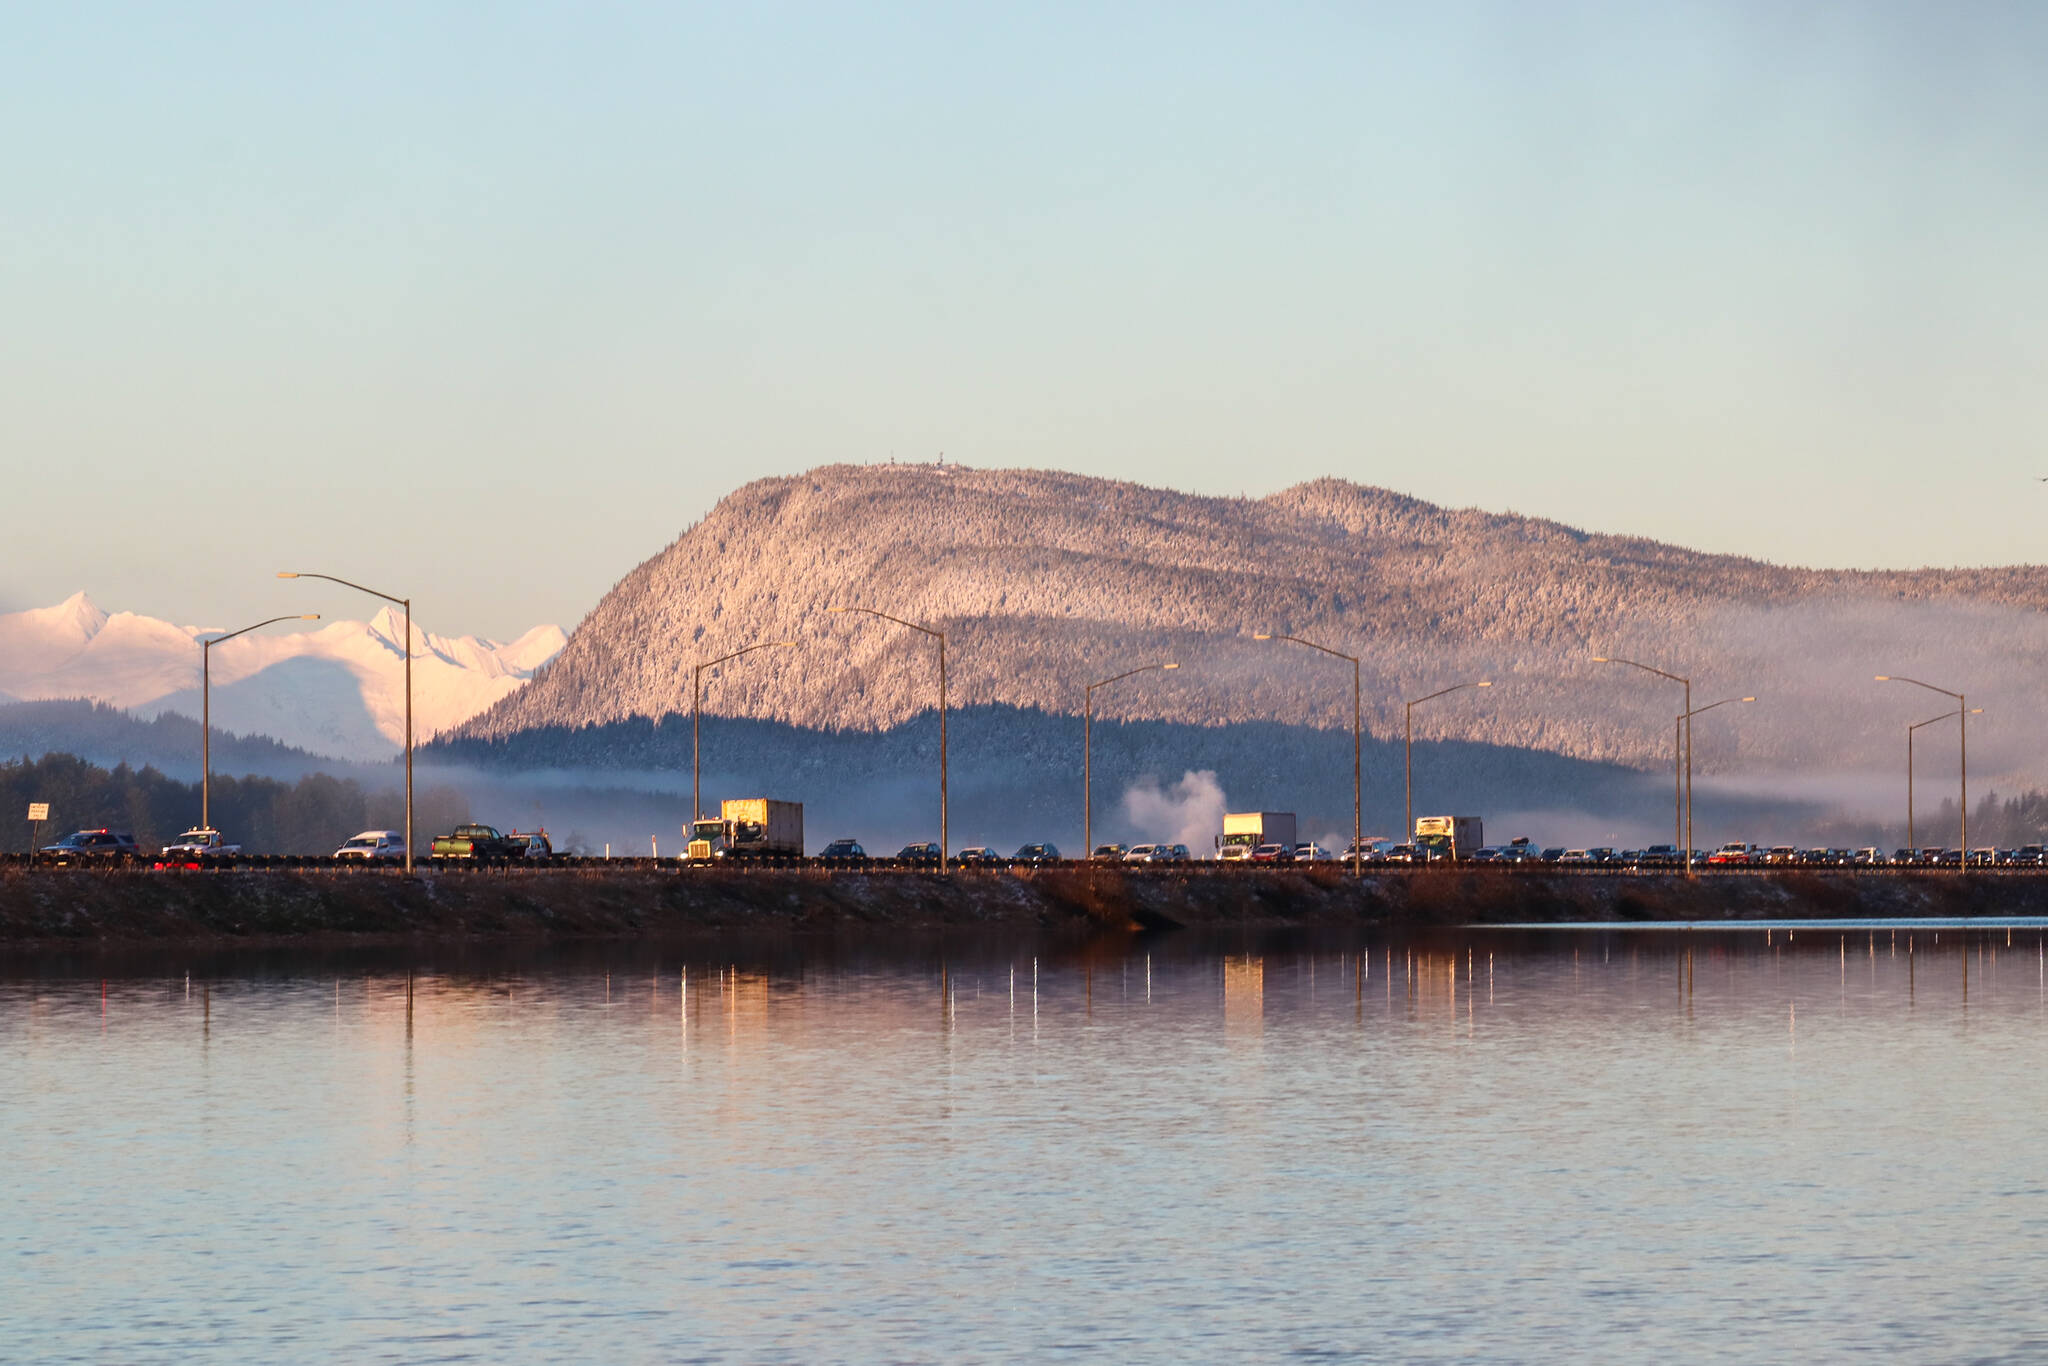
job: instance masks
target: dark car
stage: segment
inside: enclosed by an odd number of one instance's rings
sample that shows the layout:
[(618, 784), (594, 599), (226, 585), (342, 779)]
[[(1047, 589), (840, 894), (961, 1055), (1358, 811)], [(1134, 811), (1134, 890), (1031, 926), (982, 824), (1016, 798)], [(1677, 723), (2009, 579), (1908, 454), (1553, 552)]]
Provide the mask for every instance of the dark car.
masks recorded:
[(1426, 861), (1427, 856), (1418, 846), (1411, 844), (1399, 844), (1389, 847), (1385, 852), (1383, 861), (1388, 863), (1403, 864), (1414, 864)]
[(895, 862), (901, 866), (914, 867), (937, 867), (941, 860), (940, 846), (935, 842), (924, 842), (905, 845), (895, 856)]
[(515, 832), (505, 835), (509, 846), (507, 857), (530, 863), (544, 862), (552, 858), (554, 853), (548, 836), (543, 832)]
[(1546, 847), (1541, 851), (1540, 858), (1542, 862), (1553, 864), (1558, 863), (1567, 852), (1566, 847), (1558, 846), (1556, 847)]
[(1122, 863), (1129, 851), (1128, 846), (1118, 843), (1096, 846), (1090, 857), (1091, 861)]
[(969, 846), (961, 849), (954, 858), (955, 865), (961, 867), (1001, 867), (1005, 865), (1005, 859), (994, 849), (987, 846)]
[(81, 830), (41, 849), (39, 856), (42, 861), (63, 865), (94, 863), (114, 864), (139, 859), (140, 852), (132, 836), (102, 828), (94, 830)]
[(1013, 863), (1031, 865), (1056, 863), (1061, 861), (1061, 854), (1057, 847), (1049, 843), (1038, 843), (1022, 845), (1012, 859)]
[(866, 866), (871, 860), (857, 840), (849, 839), (839, 839), (828, 844), (818, 855), (818, 860), (827, 865), (850, 866)]

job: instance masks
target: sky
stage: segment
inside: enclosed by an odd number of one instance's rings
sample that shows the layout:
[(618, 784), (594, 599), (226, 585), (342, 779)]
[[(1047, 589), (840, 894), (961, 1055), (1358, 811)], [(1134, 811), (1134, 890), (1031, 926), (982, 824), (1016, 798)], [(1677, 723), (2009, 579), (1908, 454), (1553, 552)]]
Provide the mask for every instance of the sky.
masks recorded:
[(1076, 470), (1199, 492), (1260, 495), (1321, 475), (1800, 565), (1897, 566), (2038, 562), (2048, 553), (2048, 386), (2048, 8), (2037, 4), (1065, 4), (108, 4), (17, 6), (0, 58), (0, 442), (10, 519), (0, 610), (47, 604), (85, 588), (105, 607), (222, 626), (275, 610), (366, 616), (377, 604), (273, 579), (281, 567), (329, 572), (412, 598), (432, 629), (509, 637), (542, 620), (572, 626), (612, 584), (747, 480), (827, 463), (925, 459)]

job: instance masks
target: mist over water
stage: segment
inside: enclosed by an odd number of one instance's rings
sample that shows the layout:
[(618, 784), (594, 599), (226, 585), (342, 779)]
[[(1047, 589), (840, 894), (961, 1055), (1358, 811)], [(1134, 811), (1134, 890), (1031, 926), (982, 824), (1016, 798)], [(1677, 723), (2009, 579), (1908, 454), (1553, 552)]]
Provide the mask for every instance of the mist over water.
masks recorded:
[(1025, 938), (810, 939), (163, 958), (0, 961), (0, 1144), (17, 1157), (0, 1189), (0, 1338), (18, 1360), (394, 1359), (1023, 1360), (1064, 1354), (1141, 1361), (1283, 1358), (1557, 1361), (2022, 1360), (2048, 1339), (2037, 1270), (2048, 1253), (2048, 1189), (2036, 1171), (2048, 986), (2042, 927), (1447, 933), (1412, 939), (1303, 932), (1076, 942)]

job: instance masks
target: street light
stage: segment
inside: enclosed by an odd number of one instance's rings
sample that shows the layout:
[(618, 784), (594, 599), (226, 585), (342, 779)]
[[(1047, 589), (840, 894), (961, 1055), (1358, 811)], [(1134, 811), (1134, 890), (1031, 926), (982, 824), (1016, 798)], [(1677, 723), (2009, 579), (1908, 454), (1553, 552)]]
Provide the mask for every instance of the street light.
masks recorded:
[(947, 747), (947, 688), (946, 637), (944, 632), (865, 607), (834, 606), (827, 609), (831, 614), (861, 613), (877, 617), (936, 638), (939, 650), (940, 773), (941, 821), (941, 870), (946, 869), (950, 855)]
[(1405, 703), (1404, 775), (1406, 831), (1403, 836), (1404, 843), (1414, 839), (1414, 820), (1412, 812), (1412, 711), (1415, 706), (1467, 688), (1491, 688), (1492, 681), (1482, 681), (1456, 685)]
[(414, 749), (412, 673), (411, 666), (413, 651), (410, 599), (396, 597), (338, 577), (318, 573), (281, 571), (276, 576), (281, 579), (319, 579), (338, 584), (403, 607), (405, 619), (405, 678), (406, 700), (405, 735), (405, 870), (409, 876), (414, 870), (414, 795), (413, 772)]
[[(1953, 710), (1922, 722), (1907, 725), (1908, 746), (1907, 821), (1908, 848), (1918, 851), (1914, 833), (1914, 800), (1913, 796), (1914, 778), (1914, 733), (1920, 728), (1956, 716), (1957, 712)], [(1971, 714), (1982, 714), (1983, 708), (1971, 709)], [(1965, 843), (1965, 856), (1967, 859), (1967, 843)]]
[(1362, 874), (1362, 717), (1359, 657), (1342, 652), (1302, 638), (1276, 633), (1254, 635), (1255, 641), (1278, 640), (1299, 644), (1328, 655), (1349, 661), (1353, 664), (1354, 684), (1354, 837), (1352, 843), (1354, 875)]
[(1681, 684), (1684, 688), (1684, 711), (1681, 715), (1683, 743), (1674, 738), (1674, 840), (1679, 844), (1688, 872), (1691, 867), (1692, 844), (1690, 812), (1691, 732), (1690, 721), (1686, 718), (1692, 711), (1689, 679), (1631, 660), (1614, 657), (1594, 656), (1592, 662), (1627, 665)]
[(288, 620), (319, 620), (318, 613), (274, 617), (223, 635), (201, 640), (202, 652), (202, 829), (213, 830), (210, 818), (210, 650), (211, 646), (275, 623)]
[(1901, 676), (1876, 675), (1875, 681), (1908, 683), (1956, 699), (1958, 707), (1955, 713), (1959, 721), (1959, 756), (1961, 811), (1960, 842), (1964, 860), (1963, 867), (1968, 867), (1969, 847), (1967, 836), (1968, 807), (1967, 800), (1967, 716), (1971, 713), (1964, 694)]
[(1181, 666), (1176, 662), (1164, 662), (1139, 667), (1087, 686), (1084, 697), (1084, 821), (1083, 858), (1092, 858), (1092, 698), (1095, 690), (1138, 674), (1155, 670), (1176, 670)]
[(693, 824), (702, 819), (700, 791), (701, 678), (703, 671), (761, 649), (795, 646), (798, 642), (791, 640), (780, 640), (756, 644), (717, 658), (693, 666)]
[[(1674, 728), (1674, 751), (1678, 749), (1682, 728), (1689, 727), (1691, 718), (1722, 706), (1738, 703), (1754, 703), (1757, 699), (1754, 695), (1736, 698), (1727, 698), (1695, 709), (1691, 709), (1676, 718)], [(1680, 853), (1681, 865), (1689, 876), (1693, 875), (1693, 851), (1691, 847), (1690, 808), (1688, 804), (1687, 845)], [(1688, 745), (1687, 752), (1689, 760), (1690, 752)]]

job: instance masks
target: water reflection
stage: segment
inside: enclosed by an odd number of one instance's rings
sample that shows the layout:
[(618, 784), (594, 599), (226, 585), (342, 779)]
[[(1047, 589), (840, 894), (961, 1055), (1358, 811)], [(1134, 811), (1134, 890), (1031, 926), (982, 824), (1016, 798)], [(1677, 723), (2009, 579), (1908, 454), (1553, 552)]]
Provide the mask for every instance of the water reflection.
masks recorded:
[(533, 1357), (771, 1359), (1434, 1357), (1529, 1359), (2027, 1357), (2043, 1332), (2033, 1269), (2048, 1250), (2048, 1200), (2033, 1154), (2047, 1090), (2037, 1065), (2048, 1017), (2048, 937), (2038, 925), (1492, 932), (1389, 937), (1285, 932), (1078, 941), (942, 937), (885, 944), (791, 937), (697, 943), (200, 955), (189, 961), (37, 958), (0, 963), (0, 1142), (13, 1157), (0, 1197), (8, 1293), (0, 1297), (0, 1339), (18, 1359)]

